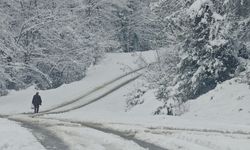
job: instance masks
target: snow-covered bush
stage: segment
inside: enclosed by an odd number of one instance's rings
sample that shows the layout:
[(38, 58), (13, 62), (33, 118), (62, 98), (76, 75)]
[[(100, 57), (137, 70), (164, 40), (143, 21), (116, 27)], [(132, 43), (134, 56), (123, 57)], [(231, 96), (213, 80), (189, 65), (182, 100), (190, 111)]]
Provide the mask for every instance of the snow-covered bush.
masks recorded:
[(144, 95), (146, 91), (144, 91), (140, 89), (137, 89), (133, 91), (126, 95), (127, 98), (126, 103), (126, 111), (128, 111), (132, 108), (137, 105), (142, 104), (144, 103), (144, 99), (141, 97)]
[(129, 111), (130, 110), (137, 105), (143, 104), (144, 103), (144, 99), (143, 97), (146, 92), (147, 92), (148, 88), (147, 84), (146, 86), (142, 81), (136, 81), (138, 82), (134, 83), (134, 87), (129, 93), (125, 95), (126, 99), (126, 106), (125, 111)]

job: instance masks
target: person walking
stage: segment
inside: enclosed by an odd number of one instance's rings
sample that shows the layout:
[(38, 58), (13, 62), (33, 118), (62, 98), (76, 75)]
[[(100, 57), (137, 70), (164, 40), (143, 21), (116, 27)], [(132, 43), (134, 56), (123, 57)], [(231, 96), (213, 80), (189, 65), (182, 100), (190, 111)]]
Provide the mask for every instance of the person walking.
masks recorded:
[(39, 107), (42, 103), (42, 100), (39, 94), (39, 92), (38, 92), (33, 96), (32, 103), (34, 106), (34, 113), (38, 113), (39, 111)]

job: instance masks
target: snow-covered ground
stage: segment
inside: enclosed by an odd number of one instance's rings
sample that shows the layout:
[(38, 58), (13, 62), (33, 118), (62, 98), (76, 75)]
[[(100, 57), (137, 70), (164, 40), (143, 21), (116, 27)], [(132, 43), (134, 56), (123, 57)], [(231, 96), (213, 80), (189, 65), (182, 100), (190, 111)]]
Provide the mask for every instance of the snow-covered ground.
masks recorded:
[[(93, 123), (101, 128), (113, 130), (133, 135), (136, 138), (162, 147), (166, 149), (195, 150), (250, 150), (250, 90), (248, 85), (244, 83), (240, 83), (236, 78), (218, 85), (215, 89), (193, 101), (189, 101), (186, 105), (188, 112), (181, 116), (154, 116), (153, 113), (161, 103), (155, 99), (154, 90), (149, 91), (143, 96), (144, 102), (128, 111), (126, 105), (127, 94), (132, 90), (145, 81), (141, 78), (130, 83), (105, 96), (97, 101), (84, 107), (64, 113), (56, 114), (50, 114), (39, 117), (51, 119), (43, 121), (52, 124), (52, 118), (63, 121), (67, 121), (87, 123)], [(96, 66), (91, 67), (88, 71), (87, 76), (81, 81), (66, 85), (54, 90), (40, 91), (43, 101), (42, 110), (48, 109), (83, 95), (89, 91), (98, 87), (125, 73), (154, 61), (155, 56), (154, 52), (147, 52), (143, 54), (147, 63), (136, 64), (135, 62), (143, 62), (142, 56), (138, 59), (139, 54), (110, 54)], [(85, 148), (93, 150), (98, 149), (105, 149), (109, 150), (116, 149), (132, 149), (134, 150), (143, 149), (136, 144), (112, 135), (81, 126), (66, 125), (62, 123), (56, 123), (53, 125), (48, 125), (50, 130), (54, 132), (74, 150)], [(17, 92), (11, 92), (8, 96), (0, 98), (0, 114), (13, 114), (31, 111), (30, 107), (31, 99), (36, 90), (32, 88), (26, 90)], [(101, 91), (91, 94), (91, 99), (97, 97), (105, 91)], [(86, 97), (79, 101), (79, 103), (85, 103)], [(120, 84), (120, 82), (114, 82), (112, 85)], [(16, 116), (22, 118), (24, 115)], [(41, 125), (44, 122), (40, 120)], [(29, 118), (31, 122), (33, 118)]]
[(16, 122), (9, 121), (5, 119), (0, 119), (0, 150), (45, 150), (43, 147), (28, 130), (15, 123)]
[[(144, 103), (135, 107), (131, 111), (127, 112), (125, 103), (126, 99), (126, 94), (140, 81), (136, 81), (105, 97), (99, 101), (80, 109), (72, 111), (66, 114), (52, 115), (46, 117), (98, 123), (99, 123), (106, 128), (118, 130), (124, 132), (129, 132), (133, 134), (138, 138), (170, 149), (197, 150), (215, 149), (222, 150), (246, 150), (250, 148), (250, 126), (249, 122), (250, 118), (249, 114), (250, 98), (250, 91), (248, 85), (235, 82), (232, 80), (223, 83), (211, 92), (200, 97), (196, 100), (189, 102), (186, 107), (189, 107), (189, 112), (179, 117), (175, 116), (153, 116), (153, 111), (162, 103), (156, 101), (152, 91), (148, 92), (144, 96)], [(211, 95), (214, 98), (211, 100)]]
[[(41, 110), (46, 110), (54, 107), (62, 103), (67, 102), (79, 97), (92, 90), (102, 86), (119, 77), (131, 71), (145, 66), (154, 61), (155, 56), (154, 52), (143, 53), (123, 54), (115, 53), (109, 54), (97, 65), (88, 69), (87, 76), (83, 80), (66, 85), (64, 85), (56, 89), (43, 91), (39, 91), (43, 101), (41, 108)], [(124, 140), (118, 137), (85, 128), (78, 128), (54, 126), (50, 131), (59, 131), (54, 134), (58, 134), (73, 150), (85, 148), (93, 150), (96, 149), (104, 149), (108, 147), (113, 147), (113, 149), (120, 147), (124, 149), (143, 149), (134, 143)], [(43, 146), (36, 141), (35, 137), (24, 128), (20, 127), (13, 122), (8, 121), (4, 119), (0, 119), (0, 129), (1, 127), (0, 138), (0, 150), (31, 149), (44, 150)], [(26, 90), (18, 91), (11, 91), (9, 95), (0, 98), (0, 115), (15, 115), (22, 113), (32, 112), (31, 105), (32, 96), (38, 91), (33, 87), (31, 87)], [(19, 141), (17, 141), (22, 137), (28, 137)], [(113, 85), (119, 84), (120, 84), (124, 79)], [(19, 133), (20, 137), (14, 135)], [(136, 72), (135, 75), (130, 75), (132, 77), (138, 74)], [(107, 89), (111, 87), (107, 87)]]
[(249, 85), (241, 83), (239, 79), (231, 79), (233, 80), (226, 81), (223, 83), (219, 85), (213, 90), (206, 94), (201, 96), (197, 99), (192, 101), (187, 102), (187, 107), (189, 107), (189, 112), (185, 113), (182, 117), (195, 119), (196, 118), (205, 118), (203, 119), (219, 122), (231, 124), (237, 124), (246, 125), (250, 126), (250, 92)]
[[(153, 62), (156, 54), (152, 51), (145, 53), (124, 53), (126, 54), (113, 53), (107, 54), (105, 58), (97, 65), (93, 66), (89, 68), (85, 78), (83, 80), (62, 86), (56, 89), (41, 91), (39, 91), (43, 101), (42, 105), (41, 110), (45, 110), (58, 105), (59, 104), (72, 100), (81, 96), (88, 92), (109, 82), (118, 77), (127, 73), (135, 69), (145, 66), (149, 63)], [(32, 111), (31, 106), (32, 97), (38, 90), (34, 89), (34, 87), (31, 87), (26, 90), (18, 91), (11, 91), (9, 95), (0, 97), (0, 114), (13, 114)]]

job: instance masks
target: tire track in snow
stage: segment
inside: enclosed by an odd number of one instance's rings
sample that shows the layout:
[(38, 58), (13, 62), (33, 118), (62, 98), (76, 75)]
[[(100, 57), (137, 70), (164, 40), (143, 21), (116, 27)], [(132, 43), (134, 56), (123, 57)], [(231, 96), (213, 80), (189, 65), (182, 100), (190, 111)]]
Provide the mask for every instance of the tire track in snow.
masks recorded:
[(74, 110), (84, 107), (97, 101), (113, 92), (128, 84), (133, 81), (140, 77), (142, 75), (138, 75), (134, 77), (127, 80), (116, 86), (115, 86), (111, 89), (106, 92), (105, 92), (102, 94), (83, 104), (75, 106), (71, 108), (59, 111), (51, 112), (42, 113), (38, 114), (34, 114), (33, 116), (39, 116), (51, 114), (57, 114), (64, 113)]
[[(168, 149), (158, 146), (152, 143), (149, 143), (145, 141), (135, 138), (135, 135), (123, 132), (108, 128), (106, 128), (100, 124), (92, 123), (83, 122), (79, 121), (75, 121), (62, 119), (50, 118), (42, 117), (41, 119), (49, 120), (54, 121), (58, 121), (73, 124), (77, 124), (83, 126), (81, 127), (85, 127), (100, 131), (104, 133), (111, 134), (115, 135), (124, 139), (125, 140), (132, 141), (139, 145), (141, 147), (146, 149), (147, 150), (168, 150)], [(41, 117), (36, 117), (39, 118)]]
[[(183, 136), (175, 138), (181, 141), (183, 141), (189, 143), (193, 145), (199, 146), (201, 149), (212, 150), (219, 150), (224, 149), (218, 145), (215, 144), (209, 141), (204, 141), (200, 139), (196, 139), (188, 136)], [(227, 148), (227, 150), (232, 150), (228, 148)]]
[(92, 124), (87, 123), (77, 122), (83, 126), (97, 130), (101, 131), (102, 132), (116, 135), (128, 140), (134, 141), (136, 143), (140, 146), (148, 150), (169, 150), (164, 148), (163, 148), (154, 144), (143, 141), (135, 138), (134, 135), (125, 134), (125, 133), (115, 130), (111, 129), (109, 129), (97, 126)]
[[(194, 128), (184, 128), (170, 127), (151, 127), (147, 129), (151, 130), (155, 130), (156, 132), (162, 132), (163, 130), (170, 131), (185, 131), (196, 132), (211, 133), (229, 134), (244, 135), (250, 135), (250, 132), (237, 130), (235, 131), (226, 130), (210, 129), (204, 129), (200, 128), (202, 129)], [(158, 131), (157, 131), (159, 128), (162, 130)]]
[[(109, 85), (110, 85), (118, 81), (123, 78), (128, 76), (134, 73), (136, 73), (146, 68), (148, 66), (144, 66), (144, 67), (139, 68), (135, 70), (129, 72), (114, 79), (105, 83), (102, 85), (97, 87), (81, 96), (80, 96), (77, 98), (61, 104), (52, 108), (42, 111), (41, 110), (39, 114), (36, 115), (40, 116), (38, 115), (50, 114), (51, 111), (64, 107), (79, 101), (84, 98), (102, 89), (103, 89)], [(111, 92), (107, 92), (107, 94), (102, 94), (105, 95), (101, 97), (103, 97), (109, 94), (114, 91), (115, 91), (113, 88)], [(138, 77), (131, 79), (128, 81), (127, 81), (128, 83), (138, 78)], [(124, 82), (121, 86), (117, 86), (117, 88), (121, 88), (119, 87), (126, 85)], [(91, 103), (96, 102), (94, 101), (92, 102), (87, 102), (89, 103), (83, 106), (80, 107), (83, 107)], [(32, 113), (21, 113), (24, 114), (34, 114)], [(72, 108), (73, 110), (75, 109), (79, 109), (77, 108)], [(63, 111), (61, 112), (57, 112), (59, 113), (63, 113)], [(68, 111), (64, 111), (67, 112), (71, 110), (66, 110)]]
[(0, 118), (5, 119), (9, 119), (7, 120), (13, 121), (20, 124), (23, 128), (28, 129), (42, 146), (47, 150), (70, 150), (70, 148), (65, 144), (64, 143), (60, 138), (53, 134), (48, 130), (43, 127), (28, 121), (25, 121), (21, 119), (13, 118), (9, 118), (9, 116), (5, 115), (0, 115)]
[(21, 126), (29, 130), (37, 140), (40, 144), (41, 143), (46, 150), (70, 150), (70, 148), (58, 137), (45, 128), (38, 124), (33, 123), (28, 121), (21, 120), (18, 119), (8, 118), (9, 120), (14, 121), (18, 123), (20, 123)]

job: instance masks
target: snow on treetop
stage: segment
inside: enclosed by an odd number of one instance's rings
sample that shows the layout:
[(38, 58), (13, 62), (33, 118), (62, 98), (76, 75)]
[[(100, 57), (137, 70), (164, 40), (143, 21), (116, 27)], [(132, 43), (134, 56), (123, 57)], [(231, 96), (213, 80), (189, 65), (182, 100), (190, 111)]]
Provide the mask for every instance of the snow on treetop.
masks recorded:
[(208, 5), (212, 5), (212, 2), (209, 0), (196, 0), (190, 7), (187, 11), (187, 12), (192, 19), (197, 13), (199, 13), (200, 10), (203, 5), (207, 4)]
[(212, 16), (216, 21), (219, 21), (224, 19), (224, 17), (219, 14), (214, 12)]
[(230, 1), (229, 0), (225, 0), (223, 4), (225, 5), (226, 4)]

